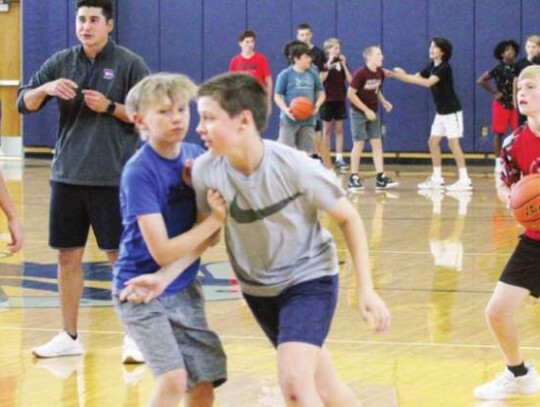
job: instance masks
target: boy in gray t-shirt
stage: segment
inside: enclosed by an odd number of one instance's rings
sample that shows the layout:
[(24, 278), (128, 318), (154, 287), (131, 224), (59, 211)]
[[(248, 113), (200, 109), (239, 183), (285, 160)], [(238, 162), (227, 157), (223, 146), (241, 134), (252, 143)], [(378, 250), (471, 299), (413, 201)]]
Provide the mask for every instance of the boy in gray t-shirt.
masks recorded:
[[(192, 179), (199, 209), (203, 212), (209, 210), (204, 198), (209, 190), (219, 190), (228, 207), (228, 215), (225, 226), (225, 239), (230, 261), (239, 281), (246, 301), (257, 321), (278, 352), (280, 386), (288, 405), (352, 407), (360, 405), (354, 395), (337, 377), (328, 353), (323, 346), (336, 307), (338, 284), (338, 266), (335, 245), (331, 235), (321, 227), (316, 213), (323, 209), (340, 227), (351, 255), (353, 268), (357, 275), (359, 291), (359, 305), (363, 317), (372, 321), (377, 332), (386, 331), (390, 322), (390, 315), (385, 304), (375, 292), (371, 277), (366, 237), (360, 217), (332, 176), (319, 164), (302, 152), (259, 137), (266, 125), (266, 101), (264, 88), (250, 75), (229, 73), (210, 79), (199, 89), (198, 110), (201, 119), (197, 129), (209, 151), (195, 161)], [(159, 294), (155, 287), (139, 282), (140, 286)]]

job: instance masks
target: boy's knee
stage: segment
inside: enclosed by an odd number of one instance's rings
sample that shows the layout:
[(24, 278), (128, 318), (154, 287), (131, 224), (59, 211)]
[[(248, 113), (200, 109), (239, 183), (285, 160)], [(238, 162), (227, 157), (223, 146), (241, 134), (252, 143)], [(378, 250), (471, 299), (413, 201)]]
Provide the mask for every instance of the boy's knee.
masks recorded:
[(186, 392), (187, 386), (187, 376), (185, 371), (177, 369), (166, 373), (158, 377), (157, 383), (159, 390), (169, 395), (180, 397)]
[(203, 383), (199, 383), (188, 392), (189, 405), (192, 405), (202, 407), (211, 407), (214, 403), (215, 397), (213, 384), (208, 382)]
[(486, 308), (485, 311), (486, 320), (491, 324), (500, 322), (505, 320), (511, 316), (505, 309), (497, 304), (489, 303)]

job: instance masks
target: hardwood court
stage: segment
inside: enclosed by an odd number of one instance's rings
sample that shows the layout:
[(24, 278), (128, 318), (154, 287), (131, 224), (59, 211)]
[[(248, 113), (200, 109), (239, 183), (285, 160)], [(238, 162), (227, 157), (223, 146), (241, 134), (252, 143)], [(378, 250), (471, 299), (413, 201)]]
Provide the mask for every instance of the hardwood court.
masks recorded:
[[(473, 388), (491, 378), (502, 369), (501, 359), (484, 321), (484, 307), (520, 231), (505, 209), (496, 199), (491, 169), (471, 169), (475, 190), (472, 194), (418, 194), (416, 184), (427, 176), (427, 167), (414, 171), (408, 167), (397, 173), (401, 186), (390, 192), (376, 194), (373, 190), (373, 178), (366, 180), (366, 191), (350, 197), (363, 217), (368, 234), (376, 285), (392, 310), (393, 324), (387, 335), (373, 335), (355, 309), (355, 280), (349, 271), (343, 241), (338, 239), (341, 260), (340, 301), (335, 320), (327, 343), (342, 377), (356, 392), (365, 407), (540, 406), (540, 395), (506, 402), (479, 402), (472, 397)], [(86, 289), (80, 316), (80, 330), (87, 353), (84, 357), (34, 360), (31, 355), (31, 348), (51, 338), (60, 327), (55, 271), (55, 255), (47, 248), (48, 161), (28, 161), (23, 169), (18, 162), (3, 163), (3, 170), (11, 174), (10, 190), (19, 204), (25, 228), (26, 244), (23, 255), (0, 257), (0, 407), (69, 406), (144, 406), (150, 394), (152, 379), (145, 366), (124, 367), (120, 362), (123, 331), (108, 299), (110, 295), (109, 271), (104, 257), (93, 245), (86, 252)], [(276, 378), (275, 354), (239, 296), (221, 244), (205, 255), (201, 272), (208, 300), (207, 307), (210, 322), (222, 338), (229, 359), (229, 381), (217, 391), (217, 407), (283, 407)], [(526, 360), (540, 360), (540, 306), (531, 299), (518, 315)], [(447, 182), (455, 178), (455, 172), (447, 172)]]

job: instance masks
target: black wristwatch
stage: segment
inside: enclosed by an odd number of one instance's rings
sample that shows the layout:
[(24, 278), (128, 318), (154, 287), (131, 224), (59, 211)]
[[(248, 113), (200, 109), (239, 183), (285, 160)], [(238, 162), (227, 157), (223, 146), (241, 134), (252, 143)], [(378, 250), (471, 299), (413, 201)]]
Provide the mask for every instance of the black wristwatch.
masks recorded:
[(110, 102), (107, 107), (106, 112), (107, 114), (112, 115), (113, 115), (116, 109), (116, 105), (115, 102), (111, 101)]

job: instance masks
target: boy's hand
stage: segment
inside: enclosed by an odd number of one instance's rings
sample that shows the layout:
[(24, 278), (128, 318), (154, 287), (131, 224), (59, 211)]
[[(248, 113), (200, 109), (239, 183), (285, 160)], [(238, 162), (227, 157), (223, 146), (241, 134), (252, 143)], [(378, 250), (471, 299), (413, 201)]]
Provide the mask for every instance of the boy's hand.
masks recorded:
[(192, 182), (191, 171), (192, 173), (193, 163), (194, 162), (192, 159), (188, 159), (184, 162), (184, 166), (182, 172), (182, 179), (185, 184), (192, 188), (193, 187)]
[(207, 192), (207, 201), (212, 211), (213, 216), (219, 220), (219, 221), (224, 222), (226, 218), (227, 214), (227, 206), (225, 201), (221, 195), (217, 190), (209, 189)]
[(386, 100), (382, 103), (384, 109), (385, 109), (386, 112), (390, 112), (393, 108), (393, 105), (391, 103)]
[(366, 117), (368, 120), (369, 121), (375, 121), (377, 119), (377, 115), (376, 114), (373, 110), (369, 109), (368, 109), (364, 112), (366, 116)]
[(384, 302), (373, 289), (363, 293), (362, 293), (359, 300), (359, 305), (361, 314), (364, 321), (369, 321), (374, 328), (376, 332), (384, 332), (389, 328), (391, 319), (390, 314)]
[(290, 107), (288, 107), (284, 112), (292, 121), (296, 121), (296, 119), (293, 115), (290, 109)]
[(8, 226), (11, 237), (11, 241), (8, 245), (8, 250), (13, 254), (19, 251), (22, 247), (23, 239), (22, 229), (17, 219), (13, 219), (8, 222)]
[(153, 299), (158, 297), (164, 290), (166, 288), (160, 277), (154, 274), (145, 274), (131, 279), (125, 283), (126, 287), (121, 291), (119, 298), (121, 302), (127, 301), (138, 304), (143, 303), (148, 303)]

